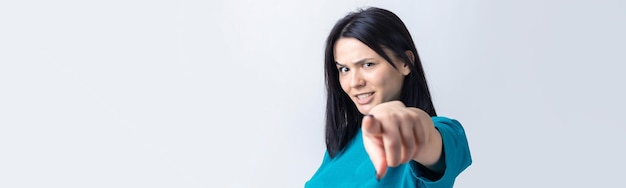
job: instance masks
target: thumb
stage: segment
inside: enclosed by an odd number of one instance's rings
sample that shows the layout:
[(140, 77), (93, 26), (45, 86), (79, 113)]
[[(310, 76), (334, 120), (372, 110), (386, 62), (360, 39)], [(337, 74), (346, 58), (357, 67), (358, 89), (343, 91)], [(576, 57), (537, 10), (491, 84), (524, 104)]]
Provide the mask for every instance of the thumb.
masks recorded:
[(371, 115), (366, 115), (362, 122), (363, 142), (365, 149), (371, 160), (376, 171), (376, 177), (378, 181), (381, 178), (386, 174), (387, 168), (387, 164), (383, 141), (382, 136), (382, 125)]

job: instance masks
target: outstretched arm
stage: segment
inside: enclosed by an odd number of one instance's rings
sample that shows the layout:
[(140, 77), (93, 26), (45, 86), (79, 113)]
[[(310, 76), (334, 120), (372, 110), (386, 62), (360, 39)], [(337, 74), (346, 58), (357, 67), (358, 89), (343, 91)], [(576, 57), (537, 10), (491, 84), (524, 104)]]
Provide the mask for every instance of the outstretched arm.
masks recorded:
[(445, 166), (438, 164), (442, 154), (442, 138), (440, 133), (434, 126), (432, 119), (427, 113), (420, 109), (412, 107), (406, 107), (401, 101), (392, 101), (377, 105), (364, 118), (362, 123), (363, 139), (365, 148), (376, 170), (376, 174), (378, 179), (382, 178), (385, 174), (388, 166), (394, 167), (408, 162), (414, 160), (433, 171), (440, 173), (444, 172)]

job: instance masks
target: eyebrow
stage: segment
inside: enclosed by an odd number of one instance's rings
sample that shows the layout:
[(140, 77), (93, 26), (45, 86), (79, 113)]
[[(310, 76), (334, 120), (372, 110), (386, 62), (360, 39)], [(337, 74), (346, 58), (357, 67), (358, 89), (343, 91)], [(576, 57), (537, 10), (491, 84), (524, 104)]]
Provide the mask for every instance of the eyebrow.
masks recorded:
[[(353, 63), (351, 64), (361, 64), (366, 62), (366, 61), (374, 59), (375, 58), (364, 58), (360, 60)], [(335, 64), (340, 66), (344, 66), (345, 68), (345, 65), (341, 64), (336, 61), (335, 60)]]

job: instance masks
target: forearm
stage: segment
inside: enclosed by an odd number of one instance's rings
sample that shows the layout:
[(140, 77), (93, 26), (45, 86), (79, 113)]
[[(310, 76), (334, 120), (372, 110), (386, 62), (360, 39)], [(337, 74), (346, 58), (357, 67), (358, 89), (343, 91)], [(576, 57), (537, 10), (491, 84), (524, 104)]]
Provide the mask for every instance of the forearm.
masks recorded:
[(417, 178), (421, 180), (424, 183), (425, 187), (451, 187), (454, 183), (455, 178), (472, 163), (469, 147), (463, 126), (456, 120), (445, 117), (436, 116), (431, 117), (435, 128), (440, 134), (441, 140), (442, 141), (440, 157), (439, 161), (433, 165), (425, 164), (420, 161), (413, 162), (412, 169)]
[[(428, 138), (426, 142), (422, 144), (414, 160), (428, 168), (433, 171), (439, 173), (443, 173), (445, 169), (445, 165), (443, 162), (444, 159), (443, 154), (443, 145), (442, 138), (440, 133), (433, 125), (428, 131)], [(432, 121), (429, 120), (432, 126)]]

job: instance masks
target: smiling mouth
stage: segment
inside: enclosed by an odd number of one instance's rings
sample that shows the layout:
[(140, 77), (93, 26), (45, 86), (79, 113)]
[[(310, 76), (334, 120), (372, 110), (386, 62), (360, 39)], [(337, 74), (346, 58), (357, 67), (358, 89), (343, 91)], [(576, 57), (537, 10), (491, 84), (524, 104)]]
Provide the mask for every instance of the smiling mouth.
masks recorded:
[(374, 92), (370, 92), (366, 93), (362, 93), (357, 95), (355, 95), (356, 99), (356, 102), (360, 105), (368, 104), (372, 100)]

